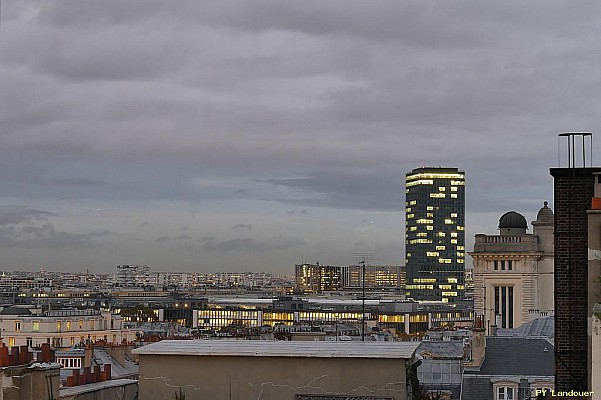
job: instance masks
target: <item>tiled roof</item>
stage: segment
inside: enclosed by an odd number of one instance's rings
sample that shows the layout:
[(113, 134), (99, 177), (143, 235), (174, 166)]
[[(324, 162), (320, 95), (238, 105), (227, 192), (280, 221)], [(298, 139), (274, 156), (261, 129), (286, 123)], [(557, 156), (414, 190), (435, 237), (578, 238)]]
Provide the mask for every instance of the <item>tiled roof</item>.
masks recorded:
[(548, 339), (542, 338), (487, 337), (486, 344), (485, 358), (479, 373), (485, 375), (514, 375), (537, 376), (553, 376), (555, 373), (554, 350), (554, 346)]
[(471, 375), (465, 374), (463, 378), (462, 384), (461, 395), (460, 400), (481, 400), (490, 399), (493, 389), (492, 384), (489, 377), (483, 377), (476, 375)]

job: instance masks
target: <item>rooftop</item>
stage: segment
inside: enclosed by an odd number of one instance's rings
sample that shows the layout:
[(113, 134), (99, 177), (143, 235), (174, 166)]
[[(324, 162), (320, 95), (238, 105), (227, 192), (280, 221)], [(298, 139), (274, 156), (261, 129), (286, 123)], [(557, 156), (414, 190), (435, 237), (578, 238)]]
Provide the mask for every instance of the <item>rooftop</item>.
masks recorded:
[(517, 375), (528, 376), (555, 376), (554, 346), (552, 342), (545, 338), (532, 338), (489, 336), (486, 340), (485, 358), (478, 374), (483, 375), (492, 375), (513, 376)]
[(322, 358), (336, 357), (341, 358), (395, 358), (408, 359), (412, 357), (419, 343), (415, 342), (306, 342), (280, 341), (251, 341), (229, 340), (165, 340), (136, 349), (132, 352), (141, 355), (174, 355), (217, 356), (282, 357), (299, 357)]
[(554, 338), (554, 316), (549, 316), (547, 317), (537, 318), (524, 324), (517, 328), (507, 329), (499, 328), (496, 333), (496, 336), (528, 337), (545, 337), (550, 339)]
[(115, 388), (124, 386), (129, 385), (137, 385), (138, 381), (130, 379), (118, 379), (114, 380), (111, 380), (72, 387), (61, 388), (60, 393), (60, 398), (67, 398), (71, 396), (71, 398), (81, 395), (85, 393), (95, 392), (101, 390), (115, 387)]
[(428, 358), (445, 359), (462, 358), (464, 355), (463, 341), (459, 340), (453, 340), (449, 341), (422, 341), (417, 349), (417, 353), (423, 356), (427, 353)]
[(499, 224), (499, 228), (527, 228), (528, 226), (527, 222), (523, 215), (514, 211), (509, 211), (504, 214), (500, 217)]

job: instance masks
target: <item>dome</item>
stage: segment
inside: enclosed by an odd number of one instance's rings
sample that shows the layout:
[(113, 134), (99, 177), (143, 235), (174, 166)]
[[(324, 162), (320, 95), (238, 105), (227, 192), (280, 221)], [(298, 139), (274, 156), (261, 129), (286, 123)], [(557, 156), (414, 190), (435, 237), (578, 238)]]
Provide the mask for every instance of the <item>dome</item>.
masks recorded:
[(527, 229), (528, 225), (526, 220), (524, 216), (514, 211), (509, 211), (502, 215), (499, 221), (499, 229), (508, 228), (514, 228)]
[(548, 202), (544, 200), (544, 205), (539, 211), (537, 215), (536, 222), (547, 223), (554, 223), (554, 216), (553, 212), (548, 206)]

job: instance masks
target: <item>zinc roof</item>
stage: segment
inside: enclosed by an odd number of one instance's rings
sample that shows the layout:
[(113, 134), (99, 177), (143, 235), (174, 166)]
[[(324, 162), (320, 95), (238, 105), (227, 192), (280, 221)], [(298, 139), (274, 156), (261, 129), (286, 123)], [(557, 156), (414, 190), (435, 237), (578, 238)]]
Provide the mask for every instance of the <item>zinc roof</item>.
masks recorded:
[(165, 340), (136, 349), (132, 352), (141, 355), (231, 356), (270, 357), (292, 357), (327, 358), (333, 357), (344, 358), (391, 358), (408, 359), (412, 357), (419, 343), (415, 342), (337, 342), (315, 341), (306, 342), (298, 341), (260, 341), (238, 340)]

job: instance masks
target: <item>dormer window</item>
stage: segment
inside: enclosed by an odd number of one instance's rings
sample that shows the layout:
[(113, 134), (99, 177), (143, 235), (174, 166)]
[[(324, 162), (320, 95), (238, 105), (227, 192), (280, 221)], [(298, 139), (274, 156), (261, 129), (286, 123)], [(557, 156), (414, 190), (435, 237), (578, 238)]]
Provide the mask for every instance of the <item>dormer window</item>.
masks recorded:
[(514, 400), (514, 388), (512, 387), (497, 387), (497, 395), (496, 400)]

